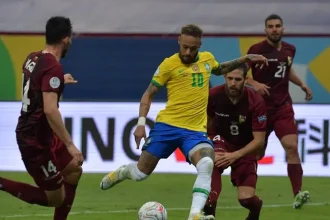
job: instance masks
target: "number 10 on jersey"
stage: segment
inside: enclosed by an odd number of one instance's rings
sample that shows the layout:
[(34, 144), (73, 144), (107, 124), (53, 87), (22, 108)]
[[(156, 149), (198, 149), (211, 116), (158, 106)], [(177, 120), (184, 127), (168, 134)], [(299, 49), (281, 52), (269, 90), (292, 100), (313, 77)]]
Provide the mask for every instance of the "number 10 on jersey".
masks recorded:
[(192, 87), (201, 87), (199, 88), (203, 87), (204, 82), (204, 78), (202, 73), (193, 73), (192, 76)]

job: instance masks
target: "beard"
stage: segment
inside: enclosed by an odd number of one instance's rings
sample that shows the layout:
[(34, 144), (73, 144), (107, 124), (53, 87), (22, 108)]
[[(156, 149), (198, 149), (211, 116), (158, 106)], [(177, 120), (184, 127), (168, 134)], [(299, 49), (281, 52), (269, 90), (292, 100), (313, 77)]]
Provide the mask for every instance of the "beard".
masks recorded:
[(276, 44), (280, 42), (282, 37), (281, 35), (274, 36), (268, 35), (267, 37), (272, 43)]
[(71, 45), (71, 43), (67, 43), (69, 44), (64, 44), (64, 47), (62, 51), (61, 58), (65, 58), (68, 52)]
[(183, 55), (179, 54), (180, 59), (182, 63), (186, 64), (190, 64), (194, 62), (195, 60), (196, 55), (195, 57), (194, 57), (186, 55)]
[(231, 98), (241, 97), (240, 96), (242, 95), (243, 91), (243, 87), (241, 88), (235, 88), (231, 87), (233, 88), (228, 88), (228, 93)]
[(69, 49), (63, 49), (61, 56), (61, 58), (65, 58), (67, 54), (68, 50)]

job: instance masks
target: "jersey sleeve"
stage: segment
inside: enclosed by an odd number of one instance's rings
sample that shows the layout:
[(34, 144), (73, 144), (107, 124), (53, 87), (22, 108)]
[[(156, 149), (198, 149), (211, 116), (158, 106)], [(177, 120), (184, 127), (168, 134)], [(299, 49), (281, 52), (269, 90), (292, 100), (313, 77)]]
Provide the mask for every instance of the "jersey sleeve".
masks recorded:
[(61, 84), (64, 84), (64, 79), (62, 67), (59, 65), (57, 65), (55, 66), (49, 70), (43, 75), (41, 88), (42, 92), (54, 92), (59, 93)]
[(220, 66), (220, 63), (215, 59), (214, 55), (210, 53), (211, 57), (210, 63), (211, 67), (212, 72), (213, 71), (217, 70)]
[(257, 103), (253, 109), (252, 118), (252, 131), (266, 131), (267, 125), (267, 111), (265, 102), (263, 101), (261, 97), (260, 98)]
[(171, 71), (167, 62), (164, 60), (158, 67), (154, 74), (151, 82), (156, 86), (159, 87), (161, 87), (165, 85), (169, 79), (171, 74)]
[(295, 57), (296, 51), (296, 49), (293, 45), (292, 50), (292, 57), (288, 57), (288, 63), (290, 67), (291, 68), (293, 64), (293, 61)]

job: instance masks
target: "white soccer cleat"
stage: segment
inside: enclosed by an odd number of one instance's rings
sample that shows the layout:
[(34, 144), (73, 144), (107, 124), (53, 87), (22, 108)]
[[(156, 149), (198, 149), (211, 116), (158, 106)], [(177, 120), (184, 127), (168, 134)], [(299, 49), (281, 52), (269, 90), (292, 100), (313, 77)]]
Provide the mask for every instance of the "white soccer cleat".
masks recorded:
[(124, 166), (121, 166), (115, 171), (109, 173), (105, 176), (103, 178), (100, 184), (100, 188), (103, 190), (107, 190), (107, 189), (111, 188), (117, 184), (123, 181), (125, 179), (123, 178), (119, 178), (118, 174), (123, 171), (126, 167), (126, 165), (122, 165)]
[(310, 195), (308, 191), (304, 191), (300, 192), (296, 195), (295, 200), (293, 204), (293, 208), (295, 209), (299, 209), (303, 207), (302, 206), (308, 202), (310, 198)]
[(213, 215), (209, 215), (205, 216), (203, 212), (202, 212), (198, 214), (193, 216), (189, 216), (188, 220), (215, 220), (215, 217)]

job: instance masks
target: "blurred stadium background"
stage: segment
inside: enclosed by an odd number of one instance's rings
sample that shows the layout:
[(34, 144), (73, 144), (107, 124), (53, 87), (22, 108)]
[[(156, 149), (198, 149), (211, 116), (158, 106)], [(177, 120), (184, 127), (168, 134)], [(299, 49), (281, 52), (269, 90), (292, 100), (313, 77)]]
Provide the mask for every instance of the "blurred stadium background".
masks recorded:
[[(132, 133), (138, 116), (138, 107), (140, 98), (157, 67), (164, 58), (178, 52), (177, 35), (182, 25), (192, 23), (200, 25), (205, 33), (201, 50), (211, 51), (219, 61), (224, 61), (244, 55), (250, 46), (264, 38), (264, 18), (271, 13), (278, 13), (284, 19), (285, 35), (284, 40), (295, 45), (297, 50), (293, 66), (300, 77), (313, 91), (314, 99), (307, 104), (304, 99), (304, 93), (296, 86), (290, 84), (290, 92), (295, 104), (294, 108), (299, 129), (299, 146), (306, 178), (304, 188), (311, 191), (312, 200), (311, 206), (299, 212), (290, 209), (291, 192), (286, 173), (285, 154), (275, 136), (271, 136), (266, 157), (260, 163), (258, 173), (260, 174), (259, 193), (264, 199), (266, 206), (264, 213), (265, 219), (328, 219), (330, 212), (326, 205), (329, 200), (330, 172), (329, 160), (330, 80), (329, 64), (330, 60), (330, 2), (326, 0), (310, 1), (304, 0), (202, 0), (59, 0), (0, 0), (0, 135), (1, 139), (0, 154), (0, 175), (24, 181), (32, 181), (27, 175), (18, 171), (25, 171), (17, 148), (14, 131), (20, 107), (21, 89), (21, 66), (28, 52), (42, 49), (44, 45), (43, 34), (46, 20), (52, 15), (63, 15), (72, 18), (75, 34), (72, 47), (66, 59), (62, 60), (65, 72), (72, 73), (79, 83), (66, 87), (60, 106), (67, 127), (86, 158), (84, 169), (86, 173), (82, 180), (73, 214), (69, 219), (109, 219), (109, 216), (121, 219), (136, 219), (136, 209), (146, 201), (157, 200), (163, 203), (169, 210), (169, 219), (182, 219), (186, 216), (190, 202), (190, 190), (193, 183), (195, 168), (186, 164), (181, 154), (177, 152), (166, 161), (162, 161), (156, 170), (156, 174), (147, 181), (139, 184), (125, 183), (112, 192), (101, 193), (98, 186), (102, 174), (111, 170), (118, 166), (138, 159), (139, 151), (135, 149)], [(50, 210), (24, 204), (0, 192), (0, 219), (52, 219)], [(219, 205), (221, 219), (243, 219), (246, 214), (244, 210), (239, 209), (234, 190), (225, 176), (225, 191)], [(157, 102), (151, 106), (149, 126), (153, 125), (158, 110), (165, 106), (167, 90), (163, 89), (155, 98)], [(211, 87), (223, 83), (223, 78), (211, 76)], [(140, 195), (144, 191), (150, 191), (150, 195)], [(272, 183), (276, 183), (281, 189), (273, 188)]]

